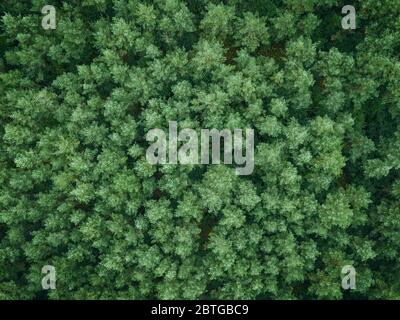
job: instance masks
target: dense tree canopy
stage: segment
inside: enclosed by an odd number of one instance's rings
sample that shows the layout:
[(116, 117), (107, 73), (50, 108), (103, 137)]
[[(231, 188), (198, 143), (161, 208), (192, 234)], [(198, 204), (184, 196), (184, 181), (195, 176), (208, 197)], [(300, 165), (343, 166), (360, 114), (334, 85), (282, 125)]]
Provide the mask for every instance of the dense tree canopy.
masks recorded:
[[(0, 11), (0, 299), (197, 299), (201, 298), (228, 299), (400, 299), (400, 2), (391, 0), (366, 0), (347, 3), (337, 0), (240, 0), (224, 1), (202, 0), (33, 0), (29, 1), (1, 0)], [(152, 165), (147, 162), (145, 133), (154, 128), (167, 128), (170, 120), (179, 120), (180, 126), (190, 128), (255, 128), (255, 169), (250, 176), (236, 176), (231, 165)], [(57, 290), (43, 291), (41, 284), (43, 265), (53, 265), (57, 271)], [(352, 264), (357, 272), (357, 289), (345, 291), (341, 286), (341, 268)], [(350, 3), (357, 9), (357, 29), (343, 30), (341, 8)], [(41, 8), (48, 3), (56, 7), (57, 29), (43, 30)]]

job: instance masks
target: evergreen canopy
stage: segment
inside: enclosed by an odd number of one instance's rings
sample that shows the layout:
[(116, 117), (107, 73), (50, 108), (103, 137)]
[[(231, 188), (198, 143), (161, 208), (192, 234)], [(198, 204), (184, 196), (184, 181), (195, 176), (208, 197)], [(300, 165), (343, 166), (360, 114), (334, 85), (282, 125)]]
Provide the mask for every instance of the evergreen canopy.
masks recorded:
[[(285, 299), (400, 298), (400, 1), (386, 0), (352, 1), (357, 11), (357, 29), (345, 31), (341, 25), (343, 0), (242, 0), (222, 1), (202, 0), (58, 0), (0, 0), (0, 299), (202, 299)], [(154, 128), (167, 128), (169, 121), (178, 119), (180, 126), (199, 130), (203, 128), (255, 128), (255, 169), (250, 176), (236, 176), (230, 165), (150, 165), (146, 160), (146, 132)], [(357, 272), (357, 289), (345, 291), (341, 287), (341, 268), (352, 264)], [(44, 291), (41, 286), (43, 265), (53, 265), (57, 271), (57, 290)], [(45, 31), (41, 25), (43, 5), (55, 5), (58, 27)]]

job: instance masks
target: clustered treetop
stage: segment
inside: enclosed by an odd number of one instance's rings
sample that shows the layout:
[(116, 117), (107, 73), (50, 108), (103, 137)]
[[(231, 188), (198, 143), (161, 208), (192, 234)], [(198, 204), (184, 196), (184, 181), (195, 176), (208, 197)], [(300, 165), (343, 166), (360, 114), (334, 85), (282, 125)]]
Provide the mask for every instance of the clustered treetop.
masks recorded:
[[(247, 299), (262, 298), (283, 299), (400, 298), (400, 2), (391, 0), (352, 1), (357, 10), (357, 30), (342, 30), (342, 0), (234, 0), (230, 1), (184, 0), (57, 0), (1, 0), (0, 9), (0, 299), (74, 298), (79, 299), (183, 299), (212, 298)], [(235, 176), (232, 165), (179, 165), (151, 166), (146, 160), (146, 132), (154, 128), (167, 129), (169, 120), (188, 128), (255, 128), (255, 167), (252, 176)], [(357, 270), (357, 290), (341, 290), (341, 267), (351, 264)], [(53, 265), (57, 271), (57, 290), (44, 291), (41, 286), (42, 266)], [(43, 31), (41, 8), (48, 3), (57, 8), (57, 29)]]

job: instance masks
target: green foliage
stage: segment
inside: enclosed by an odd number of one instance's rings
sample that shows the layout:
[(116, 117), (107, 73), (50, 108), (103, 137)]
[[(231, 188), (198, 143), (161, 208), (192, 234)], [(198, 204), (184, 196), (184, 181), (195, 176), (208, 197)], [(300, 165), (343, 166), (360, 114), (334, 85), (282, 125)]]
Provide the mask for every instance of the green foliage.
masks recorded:
[[(348, 299), (373, 298), (400, 299), (400, 19), (400, 2), (390, 0), (356, 1), (358, 30), (341, 29), (341, 4), (335, 0), (244, 1), (122, 0), (50, 1), (57, 8), (57, 29), (42, 30), (40, 10), (48, 1), (2, 0), (0, 10), (0, 299), (202, 299)], [(165, 128), (176, 119), (185, 128), (254, 128), (256, 133), (255, 168), (251, 176), (236, 176), (230, 166), (179, 165), (151, 166), (146, 160), (145, 132), (154, 128)], [(41, 267), (50, 264), (57, 268), (57, 290), (43, 291), (41, 287)], [(341, 268), (350, 263), (357, 271), (357, 290), (344, 291), (341, 287)]]

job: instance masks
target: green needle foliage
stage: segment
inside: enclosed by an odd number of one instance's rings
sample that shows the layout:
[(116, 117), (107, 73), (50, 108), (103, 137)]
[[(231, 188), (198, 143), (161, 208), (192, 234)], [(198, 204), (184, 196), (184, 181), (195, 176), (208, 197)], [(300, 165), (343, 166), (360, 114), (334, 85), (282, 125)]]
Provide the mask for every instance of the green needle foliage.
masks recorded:
[[(29, 1), (1, 0), (0, 11), (0, 299), (400, 299), (400, 2), (391, 0), (352, 1), (357, 11), (357, 30), (343, 30), (341, 24), (343, 0), (239, 0), (225, 1), (203, 0), (33, 0)], [(167, 129), (169, 120), (188, 128), (255, 128), (255, 171), (249, 176), (236, 176), (232, 165), (151, 165), (147, 162), (145, 133), (154, 128)], [(352, 264), (358, 273), (356, 290), (341, 289), (341, 268)], [(43, 30), (41, 8), (48, 3), (57, 9), (57, 29)], [(42, 266), (53, 265), (57, 271), (57, 290), (42, 290)]]

